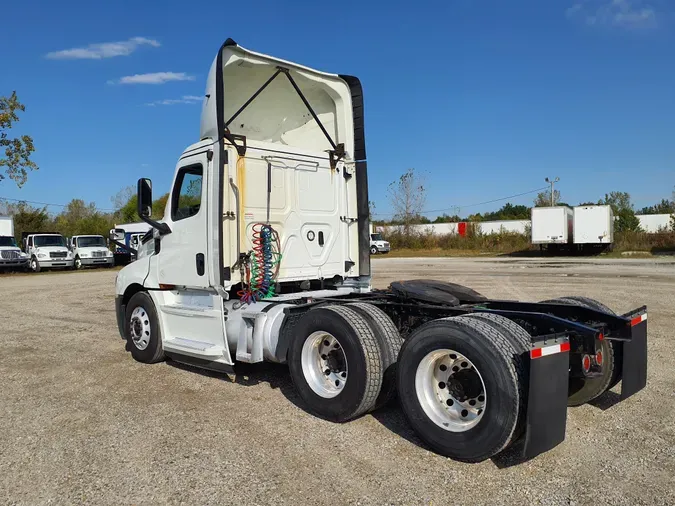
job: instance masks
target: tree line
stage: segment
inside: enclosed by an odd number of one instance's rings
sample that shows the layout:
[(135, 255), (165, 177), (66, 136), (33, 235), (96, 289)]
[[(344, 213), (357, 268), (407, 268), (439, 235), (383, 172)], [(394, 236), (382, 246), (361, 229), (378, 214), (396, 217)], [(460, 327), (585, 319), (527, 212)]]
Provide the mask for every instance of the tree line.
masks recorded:
[[(388, 186), (387, 195), (395, 214), (388, 220), (377, 220), (374, 203), (370, 202), (371, 220), (378, 225), (396, 225), (404, 227), (404, 231), (408, 231), (410, 226), (416, 224), (434, 224), (467, 221), (471, 222), (530, 219), (532, 207), (549, 207), (552, 201), (558, 206), (570, 206), (562, 201), (560, 191), (555, 189), (552, 197), (550, 190), (538, 193), (531, 207), (524, 205), (517, 205), (507, 202), (499, 210), (483, 213), (476, 213), (463, 216), (456, 214), (449, 215), (445, 213), (431, 219), (426, 216), (429, 212), (424, 210), (426, 203), (426, 188), (423, 177), (414, 169), (410, 169)], [(663, 199), (653, 206), (644, 207), (637, 212), (628, 192), (613, 191), (606, 194), (596, 202), (583, 202), (578, 205), (611, 205), (615, 218), (615, 230), (619, 232), (626, 231), (641, 231), (640, 223), (637, 214), (671, 214), (671, 228), (675, 231), (675, 187), (671, 199)]]

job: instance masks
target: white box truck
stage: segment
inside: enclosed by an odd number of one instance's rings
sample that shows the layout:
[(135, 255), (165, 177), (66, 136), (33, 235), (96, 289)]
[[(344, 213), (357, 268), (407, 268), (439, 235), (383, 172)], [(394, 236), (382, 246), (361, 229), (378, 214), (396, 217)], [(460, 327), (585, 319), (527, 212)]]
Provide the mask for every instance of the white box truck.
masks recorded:
[(99, 235), (79, 235), (70, 237), (68, 246), (73, 256), (75, 269), (81, 269), (86, 266), (97, 266), (112, 267), (114, 262), (113, 254), (108, 248), (105, 238)]
[(565, 206), (552, 206), (550, 207), (536, 207), (532, 208), (531, 217), (531, 230), (532, 244), (538, 245), (542, 248), (556, 249), (571, 243), (573, 239), (573, 228), (574, 222), (572, 209)]
[(164, 216), (152, 217), (152, 181), (138, 180), (138, 215), (153, 228), (138, 249), (138, 259), (121, 270), (114, 285), (118, 328), (133, 359), (149, 364), (169, 359), (219, 371), (232, 371), (236, 364), (268, 361), (287, 364), (302, 405), (310, 412), (334, 422), (344, 422), (384, 406), (398, 392), (401, 408), (415, 431), (435, 452), (464, 461), (482, 461), (517, 443), (523, 457), (530, 458), (559, 444), (564, 439), (567, 406), (586, 403), (623, 380), (622, 399), (647, 385), (646, 306), (620, 316), (595, 301), (582, 297), (535, 302), (491, 300), (470, 289), (447, 281), (417, 280), (397, 281), (381, 291), (372, 289), (363, 92), (358, 77), (330, 74), (245, 49), (229, 38), (219, 49), (208, 76), (198, 142), (186, 148), (177, 163)]
[(574, 231), (573, 238), (574, 244), (584, 247), (592, 247), (609, 248), (613, 242), (614, 232), (614, 218), (611, 206), (607, 205), (574, 206)]
[(8, 216), (0, 216), (0, 270), (22, 270), (28, 267), (29, 256), (21, 251), (16, 242), (14, 234), (14, 227), (13, 218)]

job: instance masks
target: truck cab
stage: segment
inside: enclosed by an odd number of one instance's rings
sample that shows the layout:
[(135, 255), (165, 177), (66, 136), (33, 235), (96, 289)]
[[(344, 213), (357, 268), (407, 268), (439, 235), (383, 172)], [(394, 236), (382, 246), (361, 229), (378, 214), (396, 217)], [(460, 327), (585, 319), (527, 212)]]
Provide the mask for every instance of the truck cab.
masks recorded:
[(30, 269), (34, 272), (39, 272), (43, 269), (61, 268), (64, 269), (72, 269), (74, 265), (74, 259), (72, 254), (67, 245), (67, 241), (61, 234), (55, 233), (35, 233), (31, 234), (24, 234), (24, 251), (28, 255)]
[(374, 255), (378, 253), (390, 253), (390, 243), (384, 240), (381, 233), (376, 232), (370, 234), (370, 253)]
[(114, 261), (112, 252), (108, 248), (105, 238), (100, 235), (78, 235), (69, 239), (69, 246), (74, 262), (75, 269), (81, 269), (86, 266), (97, 266), (112, 267)]
[(13, 218), (4, 216), (0, 218), (0, 269), (5, 270), (13, 269), (16, 270), (24, 270), (28, 265), (28, 257), (17, 245), (14, 234)]

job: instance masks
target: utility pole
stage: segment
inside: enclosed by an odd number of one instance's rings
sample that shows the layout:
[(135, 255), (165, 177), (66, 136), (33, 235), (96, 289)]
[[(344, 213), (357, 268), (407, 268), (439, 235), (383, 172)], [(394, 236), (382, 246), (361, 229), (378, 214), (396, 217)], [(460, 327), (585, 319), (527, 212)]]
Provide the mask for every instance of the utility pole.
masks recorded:
[(555, 177), (555, 179), (550, 179), (546, 176), (545, 181), (551, 185), (550, 196), (551, 202), (551, 206), (555, 206), (554, 185), (555, 183), (560, 181), (560, 177)]

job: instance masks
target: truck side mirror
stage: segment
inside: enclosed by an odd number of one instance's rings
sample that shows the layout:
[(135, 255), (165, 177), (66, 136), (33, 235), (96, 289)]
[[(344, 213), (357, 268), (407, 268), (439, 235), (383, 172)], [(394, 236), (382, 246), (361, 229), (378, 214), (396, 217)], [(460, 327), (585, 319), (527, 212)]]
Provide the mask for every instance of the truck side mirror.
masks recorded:
[(152, 214), (152, 183), (150, 179), (146, 178), (142, 178), (138, 180), (137, 191), (137, 211), (140, 218), (149, 218)]

